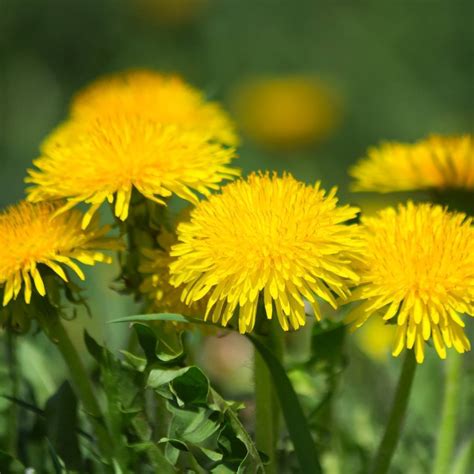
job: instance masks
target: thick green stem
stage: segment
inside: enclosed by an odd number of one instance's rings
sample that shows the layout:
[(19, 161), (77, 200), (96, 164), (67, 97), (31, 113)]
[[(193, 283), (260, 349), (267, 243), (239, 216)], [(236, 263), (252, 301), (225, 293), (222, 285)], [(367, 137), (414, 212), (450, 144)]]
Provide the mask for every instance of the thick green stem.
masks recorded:
[(457, 432), (458, 412), (459, 412), (462, 363), (462, 355), (453, 352), (447, 360), (444, 399), (441, 419), (441, 423), (438, 435), (436, 452), (433, 470), (433, 474), (444, 474), (450, 471), (450, 466), (453, 459), (453, 449)]
[(72, 342), (58, 315), (54, 314), (43, 315), (39, 312), (37, 319), (41, 327), (51, 340), (58, 348), (69, 370), (70, 379), (78, 397), (94, 428), (96, 435), (99, 449), (102, 455), (111, 462), (113, 456), (113, 450), (114, 442), (108, 431), (99, 405), (90, 382), (90, 377), (85, 368), (76, 348)]
[(387, 473), (400, 436), (408, 404), (409, 398), (417, 364), (413, 350), (407, 350), (391, 410), (382, 440), (377, 451), (372, 471), (372, 474), (385, 474)]
[[(277, 445), (279, 434), (280, 409), (276, 391), (269, 371), (265, 362), (257, 351), (255, 351), (254, 360), (255, 393), (256, 411), (256, 445), (258, 450), (264, 453), (269, 457), (269, 461), (266, 467), (266, 474), (275, 474), (278, 472), (277, 465)], [(270, 330), (268, 335), (259, 337), (260, 341), (267, 346), (280, 361), (283, 359), (284, 346), (283, 333), (276, 320), (272, 320), (269, 326)]]

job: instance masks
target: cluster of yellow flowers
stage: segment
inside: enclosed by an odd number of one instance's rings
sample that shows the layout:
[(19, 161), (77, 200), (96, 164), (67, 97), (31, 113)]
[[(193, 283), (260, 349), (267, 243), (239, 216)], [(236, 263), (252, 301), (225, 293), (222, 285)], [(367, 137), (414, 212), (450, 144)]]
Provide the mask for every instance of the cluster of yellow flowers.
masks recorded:
[[(276, 316), (283, 330), (297, 330), (306, 323), (305, 303), (311, 305), (317, 320), (321, 315), (318, 298), (335, 308), (346, 303), (354, 304), (349, 318), (359, 326), (372, 317), (397, 325), (393, 354), (398, 355), (403, 348), (414, 349), (418, 363), (424, 360), (425, 342), (431, 339), (439, 356), (445, 359), (447, 346), (463, 352), (471, 348), (463, 329), (462, 314), (474, 315), (474, 231), (471, 218), (433, 204), (409, 204), (383, 210), (374, 217), (362, 217), (360, 224), (355, 222), (360, 209), (338, 203), (335, 188), (326, 193), (318, 183), (309, 186), (287, 174), (255, 173), (220, 187), (223, 181), (239, 177), (239, 171), (231, 166), (237, 140), (232, 122), (218, 104), (206, 102), (202, 95), (179, 78), (145, 71), (137, 71), (101, 79), (74, 98), (69, 119), (46, 139), (28, 177), (28, 202), (6, 210), (0, 217), (0, 277), (4, 305), (24, 291), (25, 301), (30, 302), (33, 281), (38, 294), (45, 295), (39, 267), (44, 264), (65, 280), (64, 265), (83, 275), (73, 259), (85, 264), (108, 260), (98, 249), (112, 249), (118, 242), (104, 237), (108, 229), (99, 227), (94, 214), (105, 200), (114, 205), (115, 216), (122, 221), (128, 218), (132, 190), (161, 206), (174, 194), (196, 205), (173, 232), (161, 232), (156, 248), (143, 250), (142, 289), (157, 310), (200, 316), (226, 327), (236, 314), (240, 333), (252, 332), (258, 318)], [(369, 152), (369, 158), (352, 169), (359, 189), (382, 191), (426, 187), (474, 187), (473, 137), (433, 137), (414, 145), (387, 144)], [(90, 206), (85, 214), (70, 209), (81, 202)]]
[(132, 190), (135, 189), (148, 199), (164, 204), (164, 200), (173, 194), (197, 204), (196, 192), (206, 195), (212, 190), (216, 190), (223, 179), (235, 177), (239, 172), (228, 165), (236, 153), (232, 147), (237, 141), (231, 122), (217, 104), (205, 102), (201, 94), (175, 76), (164, 76), (143, 71), (137, 71), (100, 80), (77, 96), (71, 105), (71, 117), (47, 138), (41, 148), (41, 156), (33, 162), (37, 170), (30, 170), (26, 181), (34, 185), (27, 189), (29, 201), (36, 201), (66, 199), (63, 211), (83, 201), (91, 206), (83, 219), (83, 228), (87, 227), (91, 217), (104, 201), (115, 202), (115, 215), (122, 220), (127, 219)]

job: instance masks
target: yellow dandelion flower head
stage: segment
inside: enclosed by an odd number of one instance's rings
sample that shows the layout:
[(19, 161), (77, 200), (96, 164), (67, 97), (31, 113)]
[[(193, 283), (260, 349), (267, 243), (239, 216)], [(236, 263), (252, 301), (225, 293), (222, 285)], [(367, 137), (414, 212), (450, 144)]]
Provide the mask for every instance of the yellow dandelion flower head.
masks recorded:
[(152, 311), (174, 313), (180, 314), (191, 317), (202, 317), (205, 311), (207, 300), (205, 299), (187, 305), (181, 299), (182, 288), (177, 288), (170, 283), (170, 273), (169, 266), (176, 258), (170, 256), (170, 249), (177, 241), (176, 233), (163, 230), (158, 239), (159, 249), (142, 249), (143, 258), (139, 270), (143, 277), (143, 282), (140, 287), (140, 291), (147, 297), (149, 309)]
[(218, 103), (206, 101), (202, 93), (182, 80), (179, 76), (164, 74), (146, 70), (135, 70), (108, 76), (99, 79), (77, 94), (71, 105), (71, 116), (91, 118), (103, 114), (118, 113), (135, 114), (159, 123), (177, 125), (186, 130), (196, 131), (207, 136), (213, 140), (228, 145), (236, 145), (238, 141), (234, 125), (231, 119)]
[(439, 356), (444, 359), (446, 355), (446, 348), (454, 347), (460, 353), (470, 350), (470, 344), (463, 330), (465, 324), (461, 318), (464, 313), (474, 315), (474, 231), (472, 219), (461, 213), (451, 213), (440, 206), (428, 204), (416, 205), (410, 202), (406, 205), (380, 211), (376, 217), (363, 218), (363, 258), (355, 265), (361, 279), (360, 287), (354, 291), (351, 300), (362, 300), (361, 304), (352, 311), (349, 317), (359, 328), (370, 316), (379, 317), (386, 321), (394, 320), (397, 324), (393, 355), (398, 356), (405, 347), (414, 350), (419, 364), (424, 360), (424, 342), (431, 339)]
[(180, 224), (177, 230), (179, 243), (172, 247), (171, 255), (177, 259), (170, 264), (171, 283), (176, 286), (185, 285), (181, 296), (186, 304), (209, 297), (205, 317), (226, 326), (238, 306), (239, 310), (239, 329), (241, 333), (253, 331), (255, 322), (259, 296), (263, 297), (266, 315), (270, 320), (275, 306), (279, 322), (284, 330), (297, 329), (305, 324), (304, 299), (312, 304), (316, 317), (320, 317), (317, 296), (336, 307), (335, 294), (345, 298), (349, 293), (348, 285), (358, 279), (350, 267), (350, 256), (358, 248), (356, 226), (345, 225), (345, 221), (355, 217), (359, 209), (348, 206), (337, 206), (336, 188), (326, 194), (318, 182), (313, 186), (307, 185), (286, 174), (281, 177), (268, 174), (251, 174), (246, 180), (239, 180), (225, 186), (220, 195), (214, 195), (199, 203), (191, 213), (190, 221)]
[(45, 287), (40, 270), (42, 265), (48, 267), (65, 281), (68, 281), (64, 268), (69, 268), (84, 280), (84, 275), (77, 262), (87, 265), (93, 265), (97, 262), (110, 263), (111, 259), (99, 250), (121, 248), (117, 240), (105, 237), (108, 227), (100, 227), (96, 219), (91, 224), (87, 231), (81, 230), (82, 213), (76, 210), (53, 217), (59, 206), (49, 203), (34, 203), (22, 202), (0, 213), (0, 287), (3, 287), (3, 306), (7, 305), (11, 300), (16, 299), (24, 286), (24, 300), (30, 304), (33, 288), (43, 297), (46, 293)]
[(245, 132), (257, 142), (265, 146), (275, 148), (294, 148), (307, 146), (316, 141), (325, 139), (333, 132), (340, 120), (340, 99), (330, 87), (314, 77), (301, 75), (284, 77), (271, 77), (251, 80), (237, 88), (234, 95), (234, 105), (237, 119)]
[(193, 131), (184, 131), (176, 126), (160, 124), (137, 115), (122, 114), (110, 115), (105, 114), (90, 120), (71, 120), (57, 129), (42, 147), (42, 155), (33, 162), (37, 169), (29, 170), (26, 182), (33, 184), (27, 190), (29, 200), (34, 202), (46, 200), (67, 199), (64, 210), (82, 202), (90, 205), (82, 223), (86, 228), (92, 216), (104, 201), (115, 202), (115, 215), (122, 220), (127, 219), (130, 199), (134, 188), (145, 197), (161, 204), (165, 204), (164, 200), (173, 194), (192, 202), (197, 202), (196, 192), (206, 195), (212, 190), (216, 189), (222, 180), (232, 178), (239, 174), (237, 170), (228, 166), (235, 154), (234, 149), (210, 142), (207, 135)]
[(454, 136), (444, 136), (434, 135), (412, 144), (391, 142), (383, 143), (378, 147), (370, 148), (367, 157), (351, 168), (350, 173), (355, 180), (354, 190), (383, 192), (404, 191), (423, 189), (447, 189), (451, 188), (474, 189), (474, 139), (472, 135)]

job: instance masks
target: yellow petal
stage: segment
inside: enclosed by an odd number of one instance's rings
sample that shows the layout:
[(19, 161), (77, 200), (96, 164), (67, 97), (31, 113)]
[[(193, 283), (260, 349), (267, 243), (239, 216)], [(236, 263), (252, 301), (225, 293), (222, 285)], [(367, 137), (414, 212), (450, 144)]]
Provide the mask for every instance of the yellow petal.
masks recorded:
[(4, 289), (3, 302), (3, 306), (5, 306), (9, 303), (13, 296), (13, 277), (10, 277), (10, 278), (6, 280), (6, 283)]
[(437, 327), (436, 325), (432, 327), (433, 341), (436, 350), (438, 354), (441, 359), (445, 359), (447, 354), (446, 347), (441, 336), (438, 326)]
[(61, 266), (50, 260), (46, 261), (43, 262), (43, 263), (50, 268), (66, 282), (68, 281), (67, 277), (64, 271)]
[(268, 319), (272, 319), (273, 305), (272, 300), (269, 289), (266, 286), (264, 289), (264, 301), (265, 311)]
[(423, 338), (426, 342), (428, 340), (431, 334), (431, 325), (429, 317), (426, 311), (423, 315), (422, 324), (422, 332)]
[(423, 363), (424, 359), (424, 343), (422, 335), (418, 333), (416, 338), (415, 345), (415, 352), (416, 360), (419, 364)]
[(401, 353), (405, 346), (406, 342), (406, 326), (397, 326), (397, 328), (393, 347), (392, 354), (392, 355), (396, 357)]
[(25, 285), (24, 296), (25, 301), (28, 305), (31, 301), (32, 291), (32, 287), (30, 275), (29, 275), (28, 271), (24, 270), (22, 272), (23, 280)]
[(84, 214), (81, 225), (82, 229), (86, 229), (89, 225), (94, 215), (102, 203), (102, 202), (91, 205), (85, 214)]
[(32, 277), (36, 288), (38, 292), (41, 296), (45, 296), (46, 293), (44, 283), (40, 274), (36, 266), (33, 266), (30, 271)]
[(68, 257), (60, 256), (59, 255), (55, 257), (56, 260), (70, 267), (78, 276), (81, 280), (85, 280), (85, 276), (84, 274), (78, 265), (69, 258)]

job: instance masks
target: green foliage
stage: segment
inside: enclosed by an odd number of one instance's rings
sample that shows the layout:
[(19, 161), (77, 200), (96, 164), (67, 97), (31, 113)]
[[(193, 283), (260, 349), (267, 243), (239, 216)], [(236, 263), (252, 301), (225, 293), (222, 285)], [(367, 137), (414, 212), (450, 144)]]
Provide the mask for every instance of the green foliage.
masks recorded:
[(235, 405), (224, 401), (210, 385), (209, 380), (198, 366), (183, 366), (182, 362), (183, 348), (167, 352), (157, 339), (152, 327), (135, 323), (134, 327), (147, 362), (143, 372), (146, 376), (146, 387), (152, 390), (156, 397), (154, 402), (161, 406), (160, 414), (165, 414), (169, 421), (167, 429), (158, 441), (163, 446), (166, 457), (172, 465), (177, 464), (183, 469), (197, 466), (205, 472), (223, 473), (227, 472), (252, 473), (263, 472), (262, 461), (249, 436), (238, 419)]
[[(320, 76), (344, 96), (344, 120), (334, 138), (310, 148), (288, 152), (266, 150), (244, 135), (239, 151), (242, 173), (257, 169), (286, 170), (310, 183), (318, 180), (339, 186), (341, 199), (369, 208), (410, 198), (422, 199), (428, 196), (409, 194), (373, 198), (349, 193), (347, 167), (379, 140), (414, 140), (431, 133), (460, 133), (472, 129), (472, 1), (447, 2), (391, 2), (323, 2), (319, 0), (301, 0), (297, 2), (241, 0), (237, 1), (167, 2), (209, 6), (183, 25), (166, 25), (156, 12), (140, 11), (141, 6), (162, 1), (81, 0), (76, 2), (3, 0), (0, 17), (0, 64), (5, 65), (0, 86), (2, 91), (0, 139), (0, 208), (24, 198), (24, 175), (45, 136), (65, 115), (71, 96), (93, 78), (120, 69), (148, 67), (178, 73), (228, 107), (232, 102), (232, 91), (244, 78), (262, 74), (306, 74)], [(99, 453), (95, 429), (77, 393), (52, 343), (38, 331), (34, 319), (41, 306), (28, 307), (21, 297), (2, 308), (3, 289), (0, 283), (0, 326), (20, 335), (15, 351), (3, 350), (8, 344), (7, 333), (0, 331), (0, 473), (24, 473), (28, 467), (39, 473), (215, 473), (219, 474), (264, 472), (265, 455), (258, 452), (252, 438), (252, 416), (241, 414), (244, 403), (252, 414), (251, 384), (237, 392), (232, 371), (217, 351), (210, 356), (200, 336), (183, 336), (162, 328), (173, 323), (200, 325), (207, 323), (172, 314), (144, 315), (121, 319), (135, 324), (130, 332), (127, 325), (106, 325), (109, 316), (131, 314), (132, 301), (108, 291), (107, 269), (88, 273), (85, 285), (93, 294), (94, 321), (85, 321), (89, 333), (83, 345), (81, 320), (67, 327), (81, 357), (88, 361), (87, 372), (104, 414), (102, 422), (113, 435), (112, 460)], [(324, 474), (366, 474), (385, 422), (399, 366), (399, 360), (374, 360), (356, 345), (343, 324), (326, 320), (298, 332), (296, 347), (289, 348), (282, 367), (267, 354), (283, 398), (288, 433), (282, 426), (278, 449), (283, 473), (318, 472), (305, 460), (317, 451)], [(430, 473), (441, 411), (444, 362), (429, 356), (417, 375), (404, 432), (389, 473)], [(129, 220), (118, 227), (127, 238), (128, 250), (120, 255), (119, 292), (139, 298), (139, 248), (156, 246), (156, 235), (169, 224), (168, 209), (179, 205), (171, 200), (167, 209), (134, 195)], [(474, 473), (474, 451), (472, 423), (474, 361), (472, 353), (464, 355), (464, 396), (459, 405), (459, 423), (450, 474)], [(48, 291), (42, 313), (52, 310), (66, 320), (87, 312), (87, 302), (72, 279), (66, 286), (47, 268), (40, 267)], [(472, 214), (474, 200), (463, 192), (442, 191), (431, 199)], [(294, 445), (305, 446), (300, 467)], [(120, 345), (105, 347), (96, 341), (120, 341)], [(282, 368), (287, 371), (295, 396)], [(219, 393), (238, 401), (228, 402)], [(302, 412), (306, 420), (298, 426)]]
[[(76, 398), (69, 384), (65, 381), (46, 402), (43, 410), (30, 402), (9, 397), (10, 401), (31, 418), (32, 422), (25, 433), (26, 443), (21, 451), (25, 461), (39, 471), (45, 469), (49, 472), (142, 472), (171, 474), (176, 472), (251, 473), (264, 472), (262, 460), (249, 435), (238, 418), (239, 404), (225, 401), (216, 391), (200, 368), (194, 365), (186, 365), (186, 353), (179, 337), (174, 346), (160, 341), (158, 328), (139, 323), (132, 326), (140, 345), (137, 352), (123, 351), (122, 357), (116, 357), (105, 347), (99, 344), (86, 331), (85, 344), (96, 365), (96, 377), (102, 388), (105, 424), (113, 436), (113, 460), (111, 464), (97, 452), (94, 437), (83, 415), (79, 412)], [(3, 452), (0, 461), (5, 472), (21, 472), (21, 462)]]
[(13, 474), (17, 474), (24, 473), (25, 467), (16, 459), (12, 456), (0, 450), (0, 472), (4, 472)]
[(46, 436), (57, 454), (68, 468), (79, 471), (83, 465), (82, 457), (79, 446), (79, 439), (77, 431), (78, 425), (77, 400), (73, 391), (68, 382), (64, 382), (53, 396), (47, 401), (44, 412), (46, 431)]
[[(89, 334), (85, 332), (85, 344), (97, 367), (97, 372), (104, 396), (105, 419), (115, 443), (113, 450), (114, 465), (109, 465), (109, 469), (116, 472), (155, 472), (172, 473), (192, 469), (203, 472), (229, 473), (233, 472), (246, 473), (263, 472), (262, 461), (250, 437), (239, 420), (237, 412), (239, 405), (227, 402), (211, 387), (208, 379), (197, 366), (186, 366), (183, 346), (175, 347), (160, 343), (156, 328), (136, 323), (133, 328), (138, 338), (141, 353), (123, 352), (123, 358), (115, 357), (109, 350), (96, 342)], [(84, 425), (78, 417), (76, 399), (69, 385), (65, 382), (53, 396), (49, 398), (43, 411), (20, 400), (14, 401), (23, 408), (35, 414), (44, 451), (50, 453), (46, 463), (56, 472), (79, 471), (87, 466), (93, 472), (102, 472), (104, 459), (99, 458), (93, 446), (93, 439), (79, 427)], [(3, 463), (14, 463), (13, 459), (5, 457)]]
[[(265, 472), (266, 455), (258, 452), (250, 434), (238, 416), (243, 404), (225, 401), (211, 384), (203, 370), (193, 362), (183, 333), (166, 330), (162, 324), (211, 324), (201, 320), (166, 313), (131, 316), (114, 321), (132, 323), (132, 337), (138, 344), (115, 355), (85, 332), (85, 347), (94, 360), (93, 381), (99, 387), (106, 428), (113, 435), (112, 458), (108, 460), (99, 452), (92, 425), (87, 422), (84, 409), (80, 410), (74, 393), (66, 381), (47, 398), (42, 409), (24, 389), (17, 397), (5, 396), (21, 414), (19, 460), (9, 452), (0, 454), (0, 467), (7, 472), (22, 472), (22, 465), (32, 466), (39, 471), (60, 473), (75, 472), (108, 473), (133, 472), (154, 473), (157, 469), (166, 474), (185, 472), (229, 474)], [(365, 443), (339, 423), (334, 414), (338, 392), (348, 359), (346, 343), (347, 327), (339, 322), (326, 320), (313, 326), (307, 333), (308, 348), (300, 360), (289, 364), (289, 377), (277, 358), (254, 336), (249, 337), (266, 362), (272, 376), (289, 436), (281, 438), (279, 447), (282, 472), (342, 472), (331, 468), (334, 453), (341, 452), (340, 469), (354, 468), (356, 472), (367, 472), (371, 457)], [(470, 472), (472, 441), (467, 440), (457, 454), (453, 467), (458, 473)], [(28, 354), (35, 359), (34, 371), (47, 372), (45, 364), (27, 341)], [(40, 394), (46, 387), (34, 384), (35, 376), (24, 371), (24, 383)], [(11, 390), (9, 372), (0, 372), (0, 377), (6, 390)], [(54, 378), (45, 385), (51, 388)]]
[[(297, 396), (284, 369), (276, 357), (256, 337), (248, 336), (262, 356), (270, 371), (283, 414), (300, 466), (304, 466), (311, 472), (318, 473), (322, 472), (315, 445), (304, 414)], [(158, 389), (168, 383), (178, 405), (185, 406), (186, 402), (202, 402), (208, 398), (208, 380), (198, 367), (186, 367), (178, 369), (154, 369), (149, 373), (148, 386)], [(153, 362), (155, 355), (155, 340), (150, 336), (151, 331), (144, 328), (138, 321), (161, 321), (187, 323), (210, 324), (203, 321), (176, 314), (158, 314), (137, 315), (119, 319), (111, 322), (135, 322), (136, 329), (145, 354), (149, 362)], [(344, 334), (344, 325), (338, 324), (328, 329), (316, 331), (311, 344), (317, 348), (312, 351), (314, 358), (309, 363), (320, 362), (330, 362), (330, 368), (339, 354)], [(325, 350), (324, 342), (319, 346), (322, 332), (331, 333), (327, 339), (330, 350)], [(181, 437), (174, 440), (176, 446), (180, 446), (179, 439), (186, 439), (187, 432), (178, 432)], [(211, 426), (201, 428), (208, 429), (212, 431)], [(167, 393), (161, 393), (166, 397)]]

